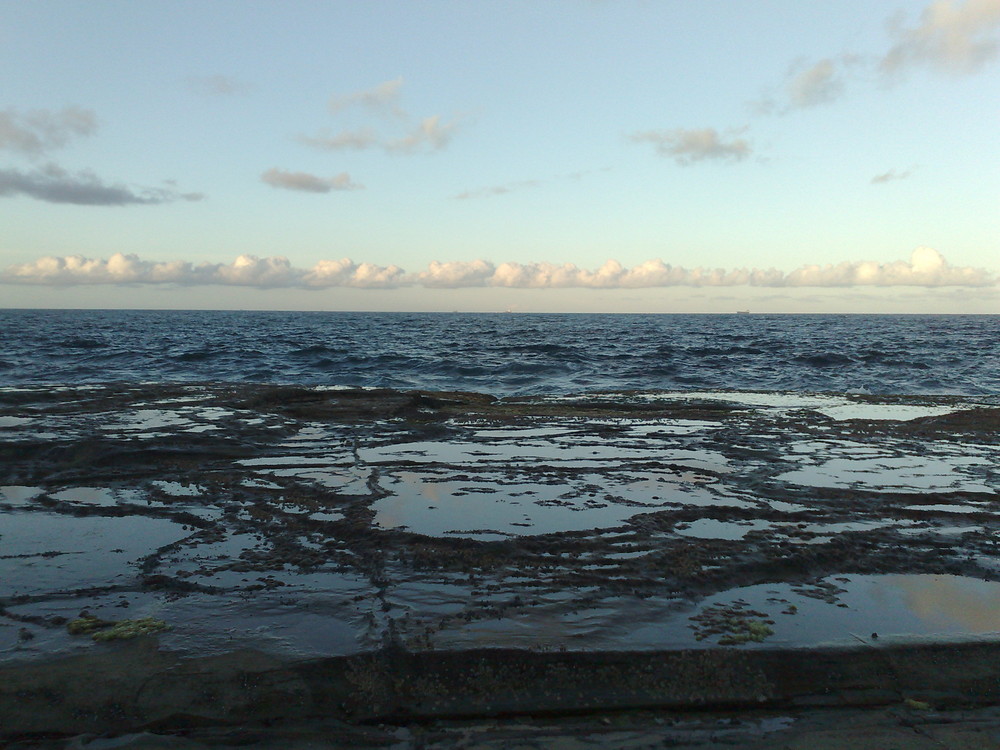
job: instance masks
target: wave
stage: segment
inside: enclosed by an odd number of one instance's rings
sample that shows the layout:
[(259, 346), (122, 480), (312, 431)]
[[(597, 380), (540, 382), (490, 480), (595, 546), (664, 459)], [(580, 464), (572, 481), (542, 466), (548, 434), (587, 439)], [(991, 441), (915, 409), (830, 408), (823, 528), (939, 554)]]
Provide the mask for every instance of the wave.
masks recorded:
[(45, 312), (0, 309), (0, 330), (4, 331), (4, 358), (0, 363), (0, 385), (117, 381), (178, 382), (188, 381), (257, 382), (474, 390), (499, 395), (576, 392), (583, 390), (722, 388), (755, 390), (862, 391), (873, 393), (982, 395), (1000, 393), (1000, 316), (752, 316), (514, 315), (100, 311)]
[(60, 347), (71, 349), (93, 349), (104, 348), (109, 346), (108, 342), (90, 338), (70, 338), (59, 343)]

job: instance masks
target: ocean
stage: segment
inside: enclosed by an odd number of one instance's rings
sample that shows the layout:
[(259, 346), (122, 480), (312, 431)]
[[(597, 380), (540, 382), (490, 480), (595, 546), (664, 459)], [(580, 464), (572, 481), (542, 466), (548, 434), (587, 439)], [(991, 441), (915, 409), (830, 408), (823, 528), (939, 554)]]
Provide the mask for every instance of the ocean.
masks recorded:
[(988, 395), (1000, 392), (1000, 316), (880, 315), (763, 315), (471, 314), (213, 311), (63, 310), (0, 310), (0, 385), (205, 382), (262, 383), (475, 391), (499, 396), (631, 390), (721, 389), (921, 395)]

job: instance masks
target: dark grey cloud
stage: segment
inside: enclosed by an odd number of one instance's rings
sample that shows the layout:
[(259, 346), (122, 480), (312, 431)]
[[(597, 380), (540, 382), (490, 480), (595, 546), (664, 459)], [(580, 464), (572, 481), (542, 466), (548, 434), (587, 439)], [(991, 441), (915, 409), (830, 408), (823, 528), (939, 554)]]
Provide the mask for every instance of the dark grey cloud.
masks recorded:
[(50, 164), (27, 172), (14, 169), (0, 169), (0, 197), (24, 196), (51, 203), (98, 206), (151, 205), (183, 201), (198, 201), (205, 197), (199, 193), (182, 193), (174, 189), (150, 187), (131, 187), (121, 184), (107, 184), (91, 171), (72, 173), (54, 164)]
[(686, 166), (700, 161), (713, 160), (736, 162), (747, 158), (752, 152), (752, 148), (748, 141), (742, 138), (731, 136), (727, 139), (713, 128), (691, 129), (678, 128), (670, 130), (643, 131), (631, 134), (628, 138), (634, 142), (652, 144), (659, 155), (672, 159), (679, 165)]
[(0, 149), (5, 149), (31, 156), (38, 156), (63, 146), (75, 137), (88, 136), (97, 130), (97, 121), (95, 115), (92, 111), (71, 105), (59, 111), (36, 110), (20, 113), (11, 109), (0, 111)]
[(894, 169), (891, 169), (886, 172), (872, 177), (870, 181), (871, 184), (882, 184), (898, 180), (903, 180), (909, 178), (912, 174), (912, 170), (908, 169), (909, 170), (898, 171)]
[(332, 191), (346, 191), (362, 189), (363, 185), (353, 182), (349, 174), (345, 172), (329, 178), (323, 178), (306, 172), (293, 172), (276, 168), (272, 168), (262, 173), (261, 180), (272, 187), (312, 193), (328, 193)]

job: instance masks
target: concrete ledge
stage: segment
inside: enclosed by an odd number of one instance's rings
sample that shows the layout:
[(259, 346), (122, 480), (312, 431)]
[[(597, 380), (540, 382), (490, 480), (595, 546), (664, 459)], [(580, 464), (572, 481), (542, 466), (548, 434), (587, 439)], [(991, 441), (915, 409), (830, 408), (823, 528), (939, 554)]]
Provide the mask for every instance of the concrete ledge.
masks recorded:
[(942, 707), (1000, 703), (1000, 645), (979, 643), (899, 645), (874, 648), (767, 650), (718, 649), (657, 652), (538, 652), (490, 649), (455, 652), (410, 652), (387, 650), (357, 656), (293, 662), (249, 651), (186, 660), (158, 650), (155, 637), (98, 648), (88, 655), (0, 667), (0, 738), (111, 732), (324, 717), (354, 722), (459, 717), (499, 716), (516, 713), (561, 714), (642, 708), (689, 709), (763, 707), (834, 707), (883, 705), (911, 698)]

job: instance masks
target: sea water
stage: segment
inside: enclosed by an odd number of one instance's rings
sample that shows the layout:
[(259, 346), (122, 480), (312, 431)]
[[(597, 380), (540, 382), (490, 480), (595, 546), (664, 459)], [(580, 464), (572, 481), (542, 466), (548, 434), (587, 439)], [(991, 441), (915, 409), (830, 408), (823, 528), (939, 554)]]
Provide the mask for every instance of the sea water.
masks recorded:
[(0, 387), (44, 383), (73, 385), (113, 382), (248, 382), (475, 391), (499, 395), (576, 393), (599, 390), (723, 389), (890, 394), (979, 396), (1000, 393), (1000, 316), (886, 315), (755, 315), (473, 314), (202, 311), (0, 310)]

